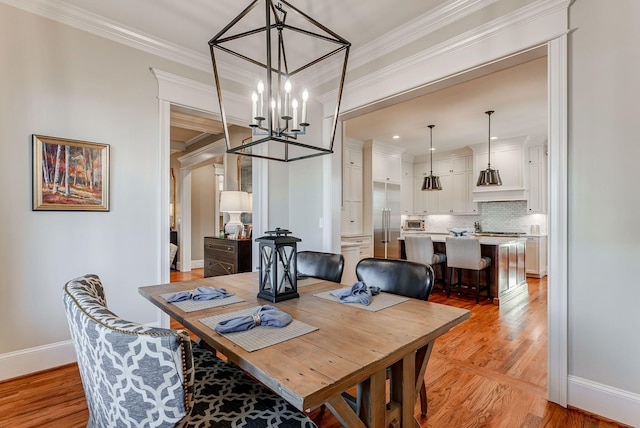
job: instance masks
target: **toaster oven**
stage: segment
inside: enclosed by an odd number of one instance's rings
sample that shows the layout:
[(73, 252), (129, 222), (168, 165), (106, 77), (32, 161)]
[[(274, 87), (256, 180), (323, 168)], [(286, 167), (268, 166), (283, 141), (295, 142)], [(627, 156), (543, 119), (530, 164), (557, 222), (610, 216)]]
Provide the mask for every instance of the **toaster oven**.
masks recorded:
[(406, 219), (404, 225), (404, 230), (420, 231), (424, 231), (425, 229), (425, 220), (419, 219)]

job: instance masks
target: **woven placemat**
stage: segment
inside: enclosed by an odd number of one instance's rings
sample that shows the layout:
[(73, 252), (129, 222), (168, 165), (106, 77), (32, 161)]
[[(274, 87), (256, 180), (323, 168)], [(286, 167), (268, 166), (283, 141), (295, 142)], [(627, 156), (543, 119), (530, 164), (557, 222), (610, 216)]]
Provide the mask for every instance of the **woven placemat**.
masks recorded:
[[(201, 300), (193, 300), (191, 299), (172, 303), (177, 307), (186, 312), (190, 312), (216, 307), (236, 303), (244, 301), (244, 299), (238, 297), (234, 295), (235, 296), (226, 297), (221, 299)], [(160, 296), (166, 300), (175, 293), (167, 293)]]
[[(276, 327), (258, 326), (246, 331), (224, 334), (225, 337), (237, 345), (250, 352), (264, 348), (318, 330), (318, 328), (301, 322), (294, 319), (290, 324), (285, 327), (280, 328)], [(212, 329), (220, 322), (234, 317), (251, 315), (258, 310), (260, 306), (250, 308), (236, 311), (200, 319), (201, 322)]]
[(323, 293), (314, 294), (314, 296), (335, 302), (343, 305), (356, 307), (362, 309), (375, 312), (390, 307), (408, 300), (408, 298), (388, 293), (381, 293), (372, 297), (370, 305), (367, 306), (360, 303), (344, 303), (340, 302), (340, 299), (330, 294), (331, 290)]

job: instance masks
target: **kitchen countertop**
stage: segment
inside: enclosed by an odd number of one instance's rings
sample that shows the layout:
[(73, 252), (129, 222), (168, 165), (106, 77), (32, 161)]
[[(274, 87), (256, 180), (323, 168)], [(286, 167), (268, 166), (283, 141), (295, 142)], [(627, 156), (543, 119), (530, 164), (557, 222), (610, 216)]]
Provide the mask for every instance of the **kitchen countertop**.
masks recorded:
[[(526, 240), (526, 236), (514, 237), (506, 237), (488, 236), (478, 236), (480, 244), (489, 245), (499, 245), (506, 244), (512, 242), (522, 241)], [(433, 242), (445, 242), (447, 236), (451, 235), (443, 233), (441, 234), (434, 234), (422, 232), (423, 233), (416, 233), (413, 235), (427, 235), (431, 236)], [(404, 236), (400, 236), (397, 240), (404, 240)]]

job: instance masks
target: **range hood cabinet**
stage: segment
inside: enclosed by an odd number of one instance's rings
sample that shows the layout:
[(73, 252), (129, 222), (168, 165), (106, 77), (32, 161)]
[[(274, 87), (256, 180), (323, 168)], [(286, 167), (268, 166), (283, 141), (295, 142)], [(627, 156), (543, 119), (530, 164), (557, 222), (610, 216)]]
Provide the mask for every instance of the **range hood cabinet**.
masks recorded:
[(493, 143), (491, 149), (491, 166), (499, 171), (502, 181), (502, 186), (476, 186), (476, 180), (481, 171), (487, 169), (488, 157), (487, 144), (481, 144), (470, 146), (473, 151), (473, 179), (472, 188), (473, 202), (487, 202), (527, 200), (527, 194), (525, 184), (524, 169), (525, 171), (524, 141), (514, 142), (497, 143)]

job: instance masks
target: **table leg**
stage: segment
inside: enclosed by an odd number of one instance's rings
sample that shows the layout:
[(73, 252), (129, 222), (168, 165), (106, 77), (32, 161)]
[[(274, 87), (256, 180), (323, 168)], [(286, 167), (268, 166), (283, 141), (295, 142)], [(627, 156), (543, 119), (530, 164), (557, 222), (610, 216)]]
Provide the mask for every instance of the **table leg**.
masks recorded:
[(348, 427), (361, 428), (365, 428), (366, 426), (363, 421), (359, 418), (350, 406), (341, 395), (333, 397), (326, 402), (326, 405), (343, 426)]
[(425, 346), (421, 348), (416, 352), (415, 359), (415, 366), (417, 369), (415, 373), (415, 394), (421, 396), (421, 411), (424, 416), (427, 412), (426, 391), (423, 398), (422, 390), (421, 391), (427, 366), (435, 341), (431, 341)]
[(386, 414), (386, 368), (376, 372), (368, 379), (358, 385), (358, 398), (360, 418), (365, 422), (366, 426), (371, 427), (380, 427), (385, 426)]

